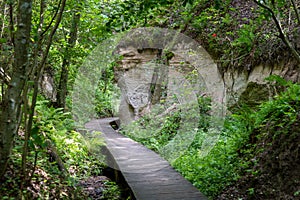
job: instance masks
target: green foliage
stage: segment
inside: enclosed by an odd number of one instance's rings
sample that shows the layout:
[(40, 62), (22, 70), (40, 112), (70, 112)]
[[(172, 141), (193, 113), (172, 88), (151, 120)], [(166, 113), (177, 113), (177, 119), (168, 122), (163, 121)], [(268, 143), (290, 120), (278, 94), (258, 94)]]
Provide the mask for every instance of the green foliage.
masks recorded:
[(95, 96), (95, 105), (96, 105), (95, 109), (99, 117), (110, 117), (115, 115), (118, 111), (118, 106), (117, 106), (119, 102), (116, 102), (116, 99), (120, 98), (120, 92), (114, 82), (114, 73), (113, 68), (115, 64), (116, 63), (112, 63), (108, 68), (103, 69), (103, 71), (99, 80), (98, 85)]
[[(175, 168), (183, 174), (183, 176), (189, 180), (205, 194), (211, 197), (216, 195), (227, 185), (232, 181), (236, 180), (239, 176), (238, 172), (243, 168), (247, 167), (247, 163), (239, 161), (237, 152), (248, 140), (248, 136), (250, 132), (251, 128), (248, 127), (253, 120), (252, 116), (249, 116), (245, 111), (244, 115), (236, 115), (226, 120), (225, 127), (219, 141), (207, 157), (202, 157), (200, 150), (203, 142), (207, 134), (207, 125), (208, 127), (207, 117), (200, 118), (199, 129), (193, 142), (185, 153), (173, 163), (172, 163)], [(153, 135), (150, 137), (145, 138), (133, 137), (136, 136), (132, 132), (126, 132), (126, 134), (137, 141), (158, 152), (160, 148), (167, 144), (178, 127), (180, 121), (175, 114), (167, 118), (163, 123), (163, 128), (158, 132), (161, 134)], [(200, 100), (202, 108), (203, 114), (209, 111), (209, 100)], [(146, 118), (142, 118), (138, 123), (145, 123)], [(248, 120), (244, 120), (247, 116)], [(133, 130), (131, 127), (129, 130)]]
[(105, 187), (109, 189), (103, 191), (103, 197), (102, 195), (101, 199), (106, 200), (119, 200), (121, 196), (120, 188), (116, 184), (115, 182), (108, 181), (104, 182)]
[[(193, 120), (195, 118), (200, 119), (197, 128), (200, 130), (204, 129), (205, 131), (209, 125), (210, 116), (207, 114), (210, 110), (210, 106), (211, 100), (208, 98), (199, 97), (198, 100), (197, 109), (200, 113), (195, 114), (200, 116), (193, 116), (189, 113), (186, 114), (190, 116), (185, 116), (178, 108), (164, 115), (157, 116), (156, 113), (163, 113), (166, 111), (163, 105), (159, 107), (154, 108), (149, 114), (143, 116), (136, 121), (126, 126), (122, 131), (122, 133), (135, 140), (141, 143), (150, 149), (158, 152), (165, 146), (178, 134), (178, 130), (182, 124), (182, 119), (185, 118), (185, 125), (183, 126), (188, 126), (189, 119)], [(192, 123), (192, 126), (195, 125), (197, 126), (197, 124)], [(195, 142), (191, 145), (197, 145)], [(193, 129), (188, 131), (194, 131)]]
[(115, 0), (108, 3), (104, 3), (104, 8), (103, 15), (106, 16), (107, 21), (106, 25), (107, 31), (112, 32), (118, 32), (126, 30), (133, 27), (140, 26), (147, 26), (149, 19), (153, 19), (154, 21), (159, 20), (157, 16), (163, 12), (166, 12), (165, 7), (173, 3), (175, 1), (169, 0), (156, 1), (154, 0), (135, 0), (125, 1)]
[(276, 130), (274, 137), (284, 133), (287, 134), (289, 130), (288, 127), (296, 122), (299, 111), (300, 101), (300, 84), (294, 84), (290, 81), (286, 81), (282, 78), (278, 76), (272, 76), (267, 79), (270, 81), (276, 81), (276, 84), (282, 87), (285, 87), (285, 89), (282, 93), (275, 97), (273, 101), (270, 101), (264, 104), (260, 107), (259, 115), (257, 116), (256, 125), (257, 128), (268, 126), (271, 129)]
[[(30, 187), (34, 187), (34, 191), (28, 189), (24, 186), (23, 191), (19, 191), (20, 185), (25, 184), (20, 177), (21, 170), (17, 167), (21, 165), (21, 154), (23, 147), (24, 139), (21, 131), (19, 137), (16, 141), (16, 145), (13, 149), (12, 157), (10, 163), (15, 166), (16, 171), (11, 171), (13, 179), (6, 177), (8, 179), (0, 190), (0, 194), (7, 198), (21, 196), (26, 199), (33, 199), (36, 194), (41, 199), (55, 198), (62, 199), (68, 199), (85, 198), (84, 194), (77, 185), (77, 182), (85, 177), (101, 175), (104, 166), (103, 162), (104, 158), (100, 152), (101, 147), (104, 143), (97, 133), (93, 133), (93, 137), (88, 137), (84, 138), (79, 132), (74, 131), (74, 124), (72, 119), (70, 113), (64, 113), (61, 108), (54, 108), (48, 105), (51, 103), (40, 96), (36, 108), (33, 128), (31, 133), (31, 137), (29, 142), (28, 171), (31, 177)], [(55, 159), (50, 156), (49, 152), (55, 150), (56, 154), (60, 157), (67, 171), (66, 178), (62, 174), (61, 169), (59, 169)], [(14, 189), (7, 189), (12, 187), (18, 189), (18, 192)]]
[[(157, 18), (150, 19), (148, 24), (155, 23), (158, 17), (163, 21), (162, 26), (170, 28), (180, 28), (186, 34), (198, 40), (201, 44), (214, 58), (220, 62), (222, 69), (234, 68), (243, 70), (244, 69), (249, 70), (260, 62), (268, 62), (273, 63), (275, 58), (285, 59), (280, 48), (285, 47), (278, 35), (278, 31), (270, 16), (270, 12), (258, 6), (252, 1), (244, 1), (246, 2), (228, 0), (224, 1), (218, 1), (197, 0), (190, 1), (186, 4), (174, 3), (170, 6), (168, 6), (159, 9), (171, 8), (177, 12), (171, 14), (165, 13), (161, 18), (159, 13), (156, 13)], [(275, 13), (278, 17), (285, 33), (290, 33), (286, 36), (294, 46), (297, 42), (297, 39), (299, 24), (290, 1), (264, 1)]]
[[(267, 134), (265, 129), (273, 133), (273, 140), (282, 134), (292, 134), (288, 127), (295, 123), (299, 113), (300, 103), (300, 85), (288, 82), (277, 76), (272, 76), (267, 79), (277, 88), (281, 90), (280, 94), (275, 96), (273, 100), (263, 103), (257, 108), (242, 107), (233, 114), (227, 117), (225, 121), (224, 126), (218, 141), (206, 157), (201, 155), (201, 147), (203, 143), (207, 138), (207, 128), (209, 125), (209, 116), (204, 115), (210, 110), (208, 99), (199, 99), (199, 105), (203, 117), (200, 117), (199, 128), (193, 142), (188, 149), (182, 156), (175, 160), (172, 164), (183, 176), (189, 180), (206, 195), (210, 198), (214, 198), (227, 186), (233, 183), (246, 173), (250, 173), (254, 177), (260, 175), (260, 171), (252, 167), (260, 161), (255, 156), (256, 153), (265, 150), (256, 147), (253, 143), (254, 139), (253, 133), (260, 131), (262, 134), (258, 137), (263, 137)], [(166, 117), (162, 124), (162, 129), (148, 137), (138, 137), (134, 132), (134, 127), (124, 131), (128, 136), (145, 145), (149, 148), (157, 151), (170, 141), (177, 129), (180, 121), (176, 114)], [(144, 117), (135, 122), (133, 126), (140, 126), (151, 127), (151, 118)], [(251, 196), (255, 194), (256, 188), (248, 188), (247, 195)], [(155, 132), (155, 128), (145, 128), (149, 131)]]
[(244, 121), (244, 117), (252, 118), (248, 112), (247, 116), (239, 115), (232, 116), (226, 120), (222, 134), (220, 137), (218, 142), (207, 156), (202, 157), (200, 151), (201, 143), (205, 140), (206, 134), (198, 132), (195, 143), (199, 145), (192, 145), (188, 152), (175, 161), (173, 165), (180, 172), (206, 195), (212, 197), (216, 196), (219, 192), (233, 181), (238, 179), (239, 175), (239, 171), (247, 167), (247, 163), (242, 162), (238, 157), (238, 151), (248, 140), (249, 130), (246, 129), (248, 121)]
[[(249, 51), (253, 48), (255, 37), (255, 26), (251, 20), (249, 25), (247, 24), (242, 25), (240, 29), (237, 31), (238, 37), (238, 38), (233, 41), (232, 45), (235, 46), (240, 47), (241, 51), (247, 51), (245, 53), (251, 52)], [(241, 52), (243, 53), (245, 52)]]
[[(214, 147), (207, 157), (203, 157), (199, 156), (199, 146), (191, 146), (190, 151), (175, 161), (174, 167), (178, 170), (197, 187), (205, 194), (210, 197), (215, 197), (228, 185), (235, 181), (246, 172), (250, 173), (254, 176), (259, 176), (259, 171), (252, 170), (252, 166), (257, 164), (258, 160), (254, 156), (255, 151), (264, 151), (264, 149), (256, 149), (255, 145), (251, 144), (249, 140), (253, 140), (252, 135), (254, 130), (260, 130), (262, 134), (258, 137), (266, 137), (266, 127), (269, 133), (274, 133), (273, 140), (281, 134), (292, 134), (289, 127), (295, 122), (299, 113), (300, 103), (300, 85), (285, 81), (279, 77), (272, 76), (268, 80), (277, 80), (281, 86), (285, 86), (286, 90), (272, 100), (264, 103), (259, 106), (258, 112), (254, 112), (245, 107), (238, 113), (232, 115), (226, 119), (223, 131), (218, 143)], [(254, 188), (249, 188), (248, 193), (251, 197), (255, 192)], [(197, 137), (197, 139), (204, 140), (205, 133)]]
[[(138, 120), (125, 127), (125, 129), (121, 131), (124, 134), (138, 142), (139, 142), (149, 148), (157, 152), (171, 140), (176, 134), (176, 132), (179, 126), (180, 116), (180, 112), (177, 112), (167, 116), (164, 119), (159, 122), (161, 129), (157, 130), (154, 130), (154, 127), (158, 127), (157, 121), (153, 120), (153, 116), (145, 116)], [(141, 129), (137, 129), (134, 127), (144, 127)], [(141, 133), (140, 131), (144, 131), (146, 133)], [(152, 133), (149, 131), (153, 131)]]
[[(32, 141), (38, 145), (45, 147), (45, 142), (49, 140), (54, 143), (58, 150), (58, 152), (61, 157), (65, 162), (65, 166), (67, 170), (71, 171), (71, 175), (76, 176), (88, 176), (96, 172), (91, 171), (91, 169), (98, 170), (94, 166), (101, 168), (93, 156), (89, 154), (89, 150), (86, 141), (81, 134), (73, 130), (74, 128), (74, 124), (72, 119), (70, 113), (64, 113), (61, 108), (55, 108), (47, 106), (47, 101), (39, 101), (36, 108), (37, 116), (36, 115), (33, 131), (34, 129), (34, 134), (32, 134), (33, 139)], [(93, 145), (97, 144), (95, 141)]]

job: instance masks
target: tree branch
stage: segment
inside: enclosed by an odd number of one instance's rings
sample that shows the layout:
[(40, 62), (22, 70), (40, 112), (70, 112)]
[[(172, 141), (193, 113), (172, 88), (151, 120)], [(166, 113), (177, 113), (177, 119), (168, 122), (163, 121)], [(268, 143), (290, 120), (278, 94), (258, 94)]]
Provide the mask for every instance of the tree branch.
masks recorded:
[(293, 0), (291, 0), (291, 2), (293, 6), (293, 8), (295, 12), (297, 19), (299, 27), (300, 25), (300, 18), (298, 9), (295, 1)]
[(42, 60), (39, 66), (37, 67), (36, 72), (37, 72), (36, 76), (34, 80), (34, 89), (31, 103), (30, 114), (27, 124), (27, 130), (28, 134), (31, 132), (33, 120), (33, 115), (35, 108), (37, 99), (38, 91), (38, 86), (41, 75), (43, 72), (44, 66), (48, 56), (50, 48), (52, 43), (53, 37), (61, 21), (63, 12), (65, 7), (66, 0), (62, 0), (59, 12), (57, 16), (56, 22), (49, 36), (49, 38), (47, 44), (46, 49), (43, 55)]
[(59, 11), (60, 6), (62, 2), (62, 0), (60, 0), (59, 3), (59, 4), (56, 11), (49, 24), (46, 28), (41, 34), (40, 37), (42, 38), (43, 35), (49, 30), (55, 19)]
[(278, 29), (280, 35), (279, 36), (284, 43), (285, 44), (286, 44), (289, 49), (292, 53), (294, 57), (300, 65), (300, 55), (293, 46), (288, 39), (282, 28), (280, 20), (277, 17), (273, 10), (265, 4), (261, 3), (260, 1), (254, 0), (255, 3), (266, 10), (270, 13), (273, 20), (275, 24), (277, 29)]

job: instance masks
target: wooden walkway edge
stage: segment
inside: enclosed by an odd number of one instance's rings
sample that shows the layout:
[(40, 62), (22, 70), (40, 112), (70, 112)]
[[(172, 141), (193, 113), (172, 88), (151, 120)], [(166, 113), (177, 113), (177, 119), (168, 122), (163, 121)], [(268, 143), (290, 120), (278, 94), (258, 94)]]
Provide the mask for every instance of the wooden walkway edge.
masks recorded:
[(190, 182), (185, 179), (176, 171), (171, 167), (169, 163), (154, 152), (148, 149), (142, 145), (118, 133), (110, 126), (110, 123), (118, 118), (107, 118), (103, 119), (97, 119), (89, 122), (84, 126), (91, 131), (101, 131), (106, 142), (106, 146), (110, 154), (112, 155), (117, 166), (115, 166), (122, 174), (137, 200), (206, 200), (207, 198), (196, 189)]

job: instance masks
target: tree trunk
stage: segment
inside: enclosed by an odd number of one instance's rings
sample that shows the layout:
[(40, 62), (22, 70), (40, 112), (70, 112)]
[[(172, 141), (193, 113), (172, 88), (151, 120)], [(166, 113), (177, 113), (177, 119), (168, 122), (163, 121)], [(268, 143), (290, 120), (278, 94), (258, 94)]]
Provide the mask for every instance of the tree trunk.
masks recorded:
[(18, 21), (17, 26), (17, 30), (15, 36), (14, 62), (13, 69), (13, 74), (4, 95), (1, 109), (2, 113), (0, 117), (0, 177), (4, 177), (3, 176), (6, 170), (8, 161), (13, 145), (14, 138), (18, 131), (21, 114), (21, 108), (22, 102), (20, 97), (27, 79), (27, 75), (30, 68), (28, 61), (29, 53), (29, 47), (31, 26), (32, 6), (32, 0), (19, 0), (17, 17)]
[(60, 157), (55, 146), (53, 145), (52, 144), (51, 140), (47, 140), (45, 141), (47, 145), (47, 153), (49, 154), (49, 158), (52, 162), (54, 161), (56, 162), (58, 167), (62, 174), (63, 178), (67, 177), (68, 174), (66, 169), (64, 165), (64, 163)]
[(166, 92), (168, 91), (166, 90), (168, 83), (168, 78), (169, 68), (168, 70), (169, 61), (173, 55), (169, 54), (172, 56), (170, 57), (169, 58), (167, 54), (160, 51), (157, 56), (158, 56), (158, 61), (159, 65), (158, 66), (154, 71), (151, 83), (150, 90), (150, 101), (151, 105), (153, 105), (159, 103), (160, 100), (164, 99), (167, 95)]
[[(30, 134), (32, 125), (32, 121), (34, 113), (34, 111), (30, 110), (28, 93), (29, 91), (29, 85), (27, 84), (24, 89), (23, 94), (24, 104), (23, 108), (25, 129), (24, 142), (22, 156), (22, 169), (23, 179), (21, 185), (21, 191), (23, 188), (23, 186), (27, 184), (27, 165), (28, 145), (30, 138)], [(41, 0), (40, 5), (40, 15), (38, 33), (36, 37), (37, 37), (35, 48), (33, 50), (33, 62), (32, 66), (31, 71), (28, 76), (29, 76), (28, 79), (33, 80), (35, 79), (33, 78), (36, 70), (37, 70), (39, 53), (37, 53), (41, 50), (42, 40), (39, 36), (40, 36), (44, 21), (44, 14), (45, 4), (44, 0)]]
[(70, 50), (71, 49), (75, 46), (77, 38), (78, 27), (80, 20), (80, 15), (78, 10), (76, 9), (74, 12), (73, 16), (72, 25), (69, 36), (68, 44), (65, 50), (62, 66), (60, 78), (57, 95), (57, 107), (63, 108), (65, 111), (66, 103), (66, 98), (68, 90), (68, 80), (70, 61), (71, 57)]
[[(66, 0), (62, 0), (59, 5), (57, 10), (58, 10), (56, 17), (56, 21), (51, 31), (47, 42), (45, 51), (43, 52), (43, 56), (40, 64), (38, 65), (37, 66), (38, 63), (36, 59), (34, 65), (36, 72), (36, 76), (32, 79), (34, 80), (33, 91), (30, 110), (28, 114), (28, 120), (25, 120), (26, 125), (25, 138), (24, 147), (22, 156), (22, 160), (23, 174), (26, 175), (25, 171), (27, 159), (28, 143), (33, 123), (34, 112), (37, 100), (38, 92), (38, 87), (41, 75), (42, 75), (47, 57), (49, 53), (50, 47), (51, 47), (53, 38), (59, 25), (60, 24), (65, 6)], [(38, 46), (41, 44), (38, 44), (37, 49), (38, 47), (37, 52), (38, 51), (40, 47)], [(43, 5), (41, 5), (41, 12), (43, 12), (42, 9)], [(27, 95), (27, 90), (23, 93)], [(43, 13), (41, 13), (42, 17)], [(43, 2), (40, 3), (43, 4)], [(42, 24), (39, 25), (42, 26)], [(40, 37), (42, 37), (41, 34)]]

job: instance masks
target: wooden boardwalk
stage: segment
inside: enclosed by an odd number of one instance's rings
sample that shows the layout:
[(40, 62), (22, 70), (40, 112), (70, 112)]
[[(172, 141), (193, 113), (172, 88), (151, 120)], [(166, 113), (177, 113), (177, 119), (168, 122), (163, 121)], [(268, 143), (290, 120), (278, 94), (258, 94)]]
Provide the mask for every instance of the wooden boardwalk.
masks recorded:
[(86, 128), (93, 131), (100, 131), (102, 132), (106, 142), (106, 146), (109, 152), (114, 159), (115, 160), (108, 165), (114, 165), (114, 168), (120, 170), (131, 190), (137, 200), (203, 200), (207, 198), (196, 189), (190, 182), (185, 179), (169, 165), (169, 163), (159, 156), (159, 155), (140, 144), (118, 133), (110, 126), (110, 122), (116, 120), (116, 118), (107, 118), (105, 119), (93, 120), (86, 124)]

